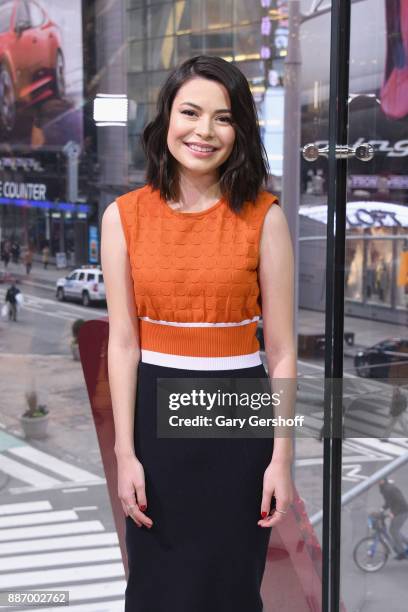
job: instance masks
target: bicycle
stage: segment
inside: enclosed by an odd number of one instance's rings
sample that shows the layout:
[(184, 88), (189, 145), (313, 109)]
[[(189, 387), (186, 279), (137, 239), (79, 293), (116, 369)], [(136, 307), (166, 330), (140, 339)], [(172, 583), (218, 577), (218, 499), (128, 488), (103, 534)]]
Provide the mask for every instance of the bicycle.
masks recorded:
[[(385, 519), (390, 517), (389, 513), (382, 509), (378, 512), (371, 512), (368, 516), (368, 526), (371, 533), (370, 535), (361, 539), (356, 545), (353, 552), (353, 559), (359, 569), (368, 572), (376, 572), (383, 568), (387, 562), (389, 556), (393, 551), (397, 553), (385, 522)], [(408, 559), (408, 545), (405, 551)]]

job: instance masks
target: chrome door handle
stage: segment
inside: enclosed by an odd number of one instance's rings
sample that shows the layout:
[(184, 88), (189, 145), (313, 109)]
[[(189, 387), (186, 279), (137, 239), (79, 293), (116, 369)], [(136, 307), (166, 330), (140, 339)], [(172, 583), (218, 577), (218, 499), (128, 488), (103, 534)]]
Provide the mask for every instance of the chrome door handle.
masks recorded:
[[(371, 161), (374, 156), (374, 147), (367, 143), (363, 143), (354, 148), (344, 145), (336, 145), (336, 159), (355, 157), (361, 161)], [(308, 143), (302, 149), (302, 154), (304, 159), (309, 162), (316, 161), (319, 156), (328, 157), (329, 150), (328, 145), (319, 149), (317, 145), (313, 143)]]

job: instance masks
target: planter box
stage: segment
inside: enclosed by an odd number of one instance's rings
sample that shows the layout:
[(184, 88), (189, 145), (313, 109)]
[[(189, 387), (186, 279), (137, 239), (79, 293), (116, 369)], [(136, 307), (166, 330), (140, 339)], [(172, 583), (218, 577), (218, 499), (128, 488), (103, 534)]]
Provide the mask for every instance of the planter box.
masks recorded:
[(48, 425), (49, 419), (49, 415), (46, 415), (38, 417), (27, 417), (21, 416), (20, 419), (22, 428), (24, 432), (26, 438), (42, 439), (47, 436)]

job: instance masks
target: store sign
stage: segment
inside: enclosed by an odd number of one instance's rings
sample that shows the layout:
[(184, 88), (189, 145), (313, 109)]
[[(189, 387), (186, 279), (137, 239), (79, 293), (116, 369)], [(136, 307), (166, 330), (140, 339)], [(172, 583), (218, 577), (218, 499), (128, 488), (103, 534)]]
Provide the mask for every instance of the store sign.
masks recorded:
[(24, 199), (37, 201), (46, 199), (47, 186), (43, 183), (33, 183), (6, 181), (0, 181), (0, 197), (12, 199)]
[[(386, 157), (391, 157), (400, 158), (408, 156), (408, 139), (404, 139), (393, 142), (383, 139), (368, 139), (360, 137), (351, 145), (354, 149), (364, 143), (368, 143), (374, 147), (376, 151), (386, 153)], [(318, 140), (314, 142), (319, 148), (328, 146), (328, 140)]]
[[(382, 202), (362, 202), (360, 201), (347, 203), (346, 214), (346, 225), (347, 229), (358, 227), (364, 228), (377, 227), (395, 227), (408, 228), (408, 207), (397, 204)], [(319, 222), (323, 224), (327, 224), (327, 206), (304, 206), (299, 209), (299, 214)]]
[(11, 170), (15, 171), (18, 170), (39, 172), (43, 172), (44, 170), (39, 160), (34, 158), (14, 157), (0, 157), (0, 170)]
[(386, 177), (377, 175), (350, 175), (348, 178), (350, 188), (359, 188), (378, 189), (379, 187), (389, 189), (408, 189), (408, 175), (390, 175)]

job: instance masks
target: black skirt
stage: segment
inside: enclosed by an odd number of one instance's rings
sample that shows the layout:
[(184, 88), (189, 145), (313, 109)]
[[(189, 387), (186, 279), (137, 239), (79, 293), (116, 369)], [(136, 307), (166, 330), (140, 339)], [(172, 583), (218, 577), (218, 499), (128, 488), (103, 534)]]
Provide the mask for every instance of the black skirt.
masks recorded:
[(212, 377), (267, 378), (263, 365), (241, 369), (217, 371), (193, 371), (139, 363), (135, 420), (135, 451), (144, 468), (146, 485), (147, 507), (146, 514), (154, 523), (151, 529), (137, 526), (131, 517), (126, 517), (126, 540), (129, 574), (125, 595), (125, 612), (261, 612), (263, 607), (260, 591), (271, 528), (259, 527), (264, 472), (272, 457), (273, 438), (204, 438), (184, 439), (158, 438), (156, 428), (156, 378), (208, 378)]

